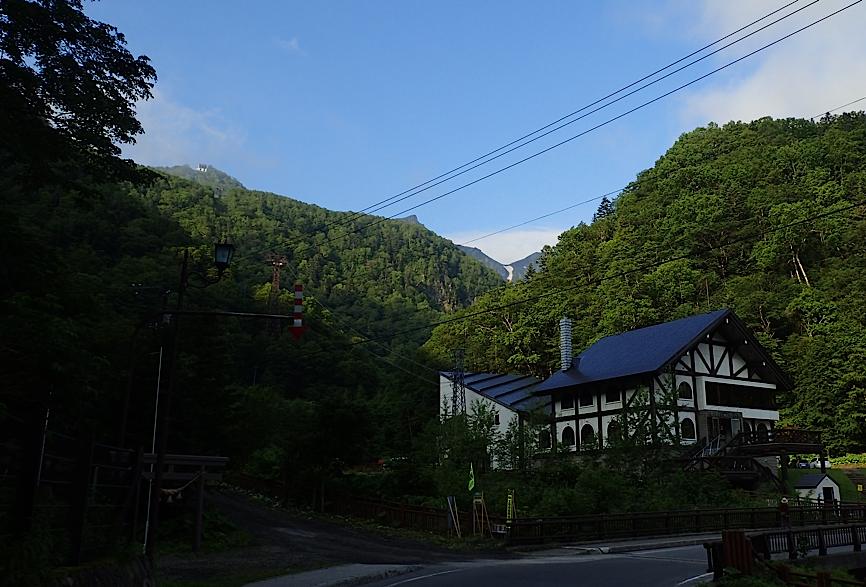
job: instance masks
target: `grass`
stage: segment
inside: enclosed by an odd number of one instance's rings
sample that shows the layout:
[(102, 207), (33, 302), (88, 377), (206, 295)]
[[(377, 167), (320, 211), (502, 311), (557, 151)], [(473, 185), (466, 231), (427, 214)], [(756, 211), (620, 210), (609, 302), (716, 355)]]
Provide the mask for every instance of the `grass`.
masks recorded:
[[(249, 545), (252, 541), (252, 535), (239, 528), (216, 510), (210, 508), (204, 512), (203, 526), (202, 553), (209, 553), (220, 552)], [(174, 554), (186, 554), (192, 552), (192, 540), (194, 532), (194, 521), (191, 512), (184, 512), (180, 515), (166, 520), (160, 528), (159, 555)]]
[(243, 496), (259, 504), (275, 510), (288, 511), (297, 516), (305, 519), (326, 521), (388, 537), (405, 539), (428, 544), (459, 552), (489, 552), (493, 550), (501, 550), (503, 544), (489, 538), (467, 535), (461, 538), (430, 532), (380, 524), (375, 521), (356, 517), (317, 512), (307, 509), (301, 509), (281, 506), (276, 499), (248, 490), (226, 484), (221, 484), (222, 490)]
[[(858, 501), (858, 493), (855, 486), (848, 476), (840, 469), (827, 469), (827, 473), (833, 481), (839, 485), (841, 500), (847, 502), (854, 502)], [(788, 485), (794, 494), (793, 487), (796, 481), (801, 477), (805, 475), (819, 473), (821, 470), (813, 469), (788, 469)]]

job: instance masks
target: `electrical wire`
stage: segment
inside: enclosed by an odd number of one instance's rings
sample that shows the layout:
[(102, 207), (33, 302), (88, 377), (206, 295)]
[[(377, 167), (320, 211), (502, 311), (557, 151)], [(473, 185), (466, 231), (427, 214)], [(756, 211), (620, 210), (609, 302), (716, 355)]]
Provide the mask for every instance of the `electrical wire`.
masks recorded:
[(812, 119), (821, 117), (827, 115), (825, 114), (830, 114), (847, 107), (851, 105), (855, 104), (864, 100), (866, 100), (866, 96), (857, 99), (825, 112), (811, 117)]
[(773, 11), (706, 45), (604, 96), (553, 121), (478, 157), (433, 178), (371, 205), (353, 214), (350, 218), (326, 223), (323, 228), (327, 228), (335, 224), (347, 224), (351, 222), (376, 207), (387, 203), (445, 177), (514, 145), (614, 96), (682, 62), (770, 17), (795, 4), (798, 0), (794, 0)]
[(627, 276), (635, 273), (648, 271), (676, 261), (692, 259), (697, 255), (704, 254), (760, 238), (766, 235), (809, 223), (866, 205), (866, 202), (857, 202), (843, 207), (830, 210), (808, 217), (804, 219), (779, 226), (765, 229), (754, 234), (733, 239), (725, 243), (710, 245), (689, 253), (672, 256), (664, 260), (643, 264), (633, 268), (570, 286), (555, 289), (533, 296), (529, 296), (459, 316), (436, 321), (420, 326), (402, 330), (387, 335), (349, 343), (348, 346), (355, 346), (381, 340), (389, 340), (401, 335), (448, 324), (459, 322), (553, 296), (562, 294), (592, 285), (598, 285), (602, 282)]
[(646, 107), (707, 78), (810, 28), (864, 1), (856, 0), (855, 1), (833, 12), (746, 54), (690, 81), (636, 106), (618, 115), (608, 119), (579, 133), (496, 170), (408, 208), (388, 217), (383, 217), (357, 228), (316, 244), (317, 247), (343, 238), (397, 217), (462, 190), (497, 175), (555, 149)]
[[(480, 240), (494, 234), (498, 234), (519, 226), (527, 224), (539, 219), (542, 219), (592, 201), (624, 191), (628, 186), (614, 190), (593, 198), (586, 199), (571, 206), (558, 210), (488, 234), (466, 242), (464, 244)], [(382, 348), (388, 350), (393, 353), (392, 349), (377, 341), (382, 339), (374, 339), (366, 335), (358, 329), (349, 327), (365, 340), (355, 344), (362, 344), (368, 341), (373, 342)], [(506, 283), (495, 287), (481, 293), (480, 295), (486, 295), (492, 293), (497, 290), (506, 288), (514, 284)], [(866, 99), (866, 96), (827, 111), (834, 112), (841, 109)], [(334, 317), (340, 320), (336, 311), (328, 307), (317, 298), (312, 298), (324, 308), (328, 310)], [(432, 371), (436, 371), (428, 367), (416, 362), (406, 357), (394, 353), (396, 356)], [(417, 328), (415, 330), (431, 327), (444, 323), (440, 321)], [(677, 239), (671, 246), (676, 246), (680, 241), (684, 240), (685, 235)], [(393, 334), (391, 338), (398, 336), (406, 331)], [(662, 264), (673, 261), (674, 260), (666, 260)], [(652, 178), (655, 180), (659, 178)]]

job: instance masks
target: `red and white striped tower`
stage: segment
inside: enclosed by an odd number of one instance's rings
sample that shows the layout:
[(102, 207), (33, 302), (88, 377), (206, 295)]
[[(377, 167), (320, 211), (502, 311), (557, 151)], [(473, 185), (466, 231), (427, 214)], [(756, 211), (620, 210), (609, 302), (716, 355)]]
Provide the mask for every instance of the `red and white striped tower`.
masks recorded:
[(303, 322), (303, 299), (304, 297), (302, 284), (295, 284), (294, 308), (291, 332), (296, 339), (302, 335), (304, 329)]

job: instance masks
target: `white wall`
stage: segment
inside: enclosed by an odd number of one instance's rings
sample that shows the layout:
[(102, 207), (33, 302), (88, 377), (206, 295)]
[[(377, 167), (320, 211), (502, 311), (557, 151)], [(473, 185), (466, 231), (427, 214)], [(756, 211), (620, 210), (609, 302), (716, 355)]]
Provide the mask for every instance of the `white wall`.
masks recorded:
[(813, 488), (798, 488), (797, 491), (801, 497), (811, 499), (823, 499), (823, 487), (831, 487), (833, 490), (834, 500), (841, 501), (839, 486), (827, 475), (817, 487)]
[[(504, 435), (512, 421), (520, 417), (518, 413), (497, 402), (486, 397), (468, 388), (465, 390), (466, 406), (467, 412), (472, 413), (473, 407), (478, 403), (490, 409), (499, 416), (499, 422), (495, 427), (495, 431), (499, 434)], [(452, 415), (452, 397), (453, 389), (452, 382), (447, 378), (440, 374), (439, 402), (440, 400), (440, 418), (446, 417)], [(495, 461), (492, 466), (497, 467), (497, 463)]]

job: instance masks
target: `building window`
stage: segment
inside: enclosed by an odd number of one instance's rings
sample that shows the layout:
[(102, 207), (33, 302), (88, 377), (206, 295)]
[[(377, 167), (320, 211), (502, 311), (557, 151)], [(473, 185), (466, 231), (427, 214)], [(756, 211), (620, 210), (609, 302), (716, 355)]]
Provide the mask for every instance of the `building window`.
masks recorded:
[(680, 426), (681, 430), (681, 437), (686, 440), (692, 440), (696, 439), (696, 431), (694, 423), (690, 418), (684, 418), (681, 422)]
[(572, 393), (565, 393), (561, 398), (561, 410), (571, 409), (575, 408), (574, 407), (574, 398)]
[(622, 394), (621, 390), (610, 390), (605, 393), (605, 399), (607, 403), (613, 403), (622, 401)]
[(615, 419), (609, 422), (607, 429), (607, 437), (608, 441), (620, 439), (620, 425)]
[(539, 447), (543, 449), (547, 449), (551, 448), (551, 439), (550, 432), (546, 430), (542, 430), (539, 434)]
[(566, 426), (562, 432), (562, 445), (569, 447), (575, 445), (575, 437), (574, 430), (570, 426)]
[(590, 424), (585, 424), (581, 429), (581, 445), (586, 448), (589, 448), (595, 445), (595, 434), (594, 429)]
[(720, 406), (776, 410), (775, 395), (775, 390), (770, 388), (758, 387), (707, 381), (705, 385), (707, 404)]
[(494, 416), (494, 423), (495, 425), (499, 425), (500, 423), (500, 416), (498, 412), (496, 412)]
[(692, 387), (686, 382), (681, 382), (678, 387), (678, 395), (679, 399), (689, 400), (693, 399), (693, 394)]
[(581, 391), (579, 395), (579, 401), (581, 407), (589, 407), (593, 405), (594, 399), (594, 395), (589, 391)]

